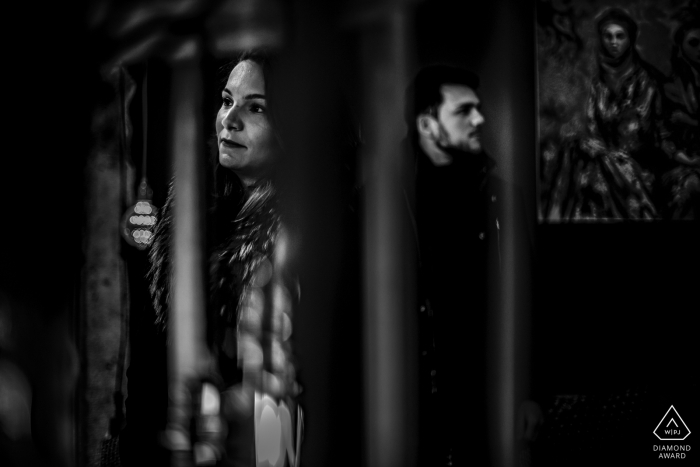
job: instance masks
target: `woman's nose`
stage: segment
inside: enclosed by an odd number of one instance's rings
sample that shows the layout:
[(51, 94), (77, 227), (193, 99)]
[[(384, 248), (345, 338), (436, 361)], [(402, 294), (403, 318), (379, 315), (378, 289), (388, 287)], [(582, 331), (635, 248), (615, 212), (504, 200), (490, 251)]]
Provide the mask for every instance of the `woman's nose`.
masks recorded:
[(238, 107), (234, 105), (226, 111), (222, 119), (222, 126), (227, 129), (240, 131), (243, 127), (243, 123), (240, 117), (240, 112)]

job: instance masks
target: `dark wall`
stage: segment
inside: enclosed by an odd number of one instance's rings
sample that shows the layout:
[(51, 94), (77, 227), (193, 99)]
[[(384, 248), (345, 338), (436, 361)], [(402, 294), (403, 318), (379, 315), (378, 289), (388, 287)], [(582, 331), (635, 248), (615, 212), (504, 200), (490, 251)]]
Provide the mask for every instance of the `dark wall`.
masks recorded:
[(83, 206), (83, 169), (89, 138), (89, 107), (85, 98), (90, 76), (83, 49), (82, 9), (78, 2), (72, 4), (11, 2), (3, 16), (8, 25), (7, 52), (3, 74), (3, 152), (0, 184), (3, 219), (0, 223), (0, 293), (4, 332), (9, 330), (9, 339), (0, 344), (0, 360), (13, 362), (29, 381), (31, 398), (31, 436), (6, 444), (5, 432), (0, 433), (0, 464), (9, 459), (11, 465), (45, 465), (68, 466), (74, 464), (75, 422), (75, 389), (78, 383), (79, 360), (76, 344), (75, 327), (79, 298)]
[[(644, 384), (673, 386), (697, 377), (697, 372), (690, 371), (698, 353), (697, 334), (694, 317), (698, 307), (698, 283), (700, 276), (695, 265), (700, 260), (699, 229), (696, 223), (622, 223), (610, 225), (543, 225), (538, 228), (537, 299), (535, 328), (538, 337), (536, 367), (541, 382), (548, 381), (553, 390), (563, 393), (591, 391), (614, 391)], [(659, 377), (661, 373), (674, 376), (670, 378)]]

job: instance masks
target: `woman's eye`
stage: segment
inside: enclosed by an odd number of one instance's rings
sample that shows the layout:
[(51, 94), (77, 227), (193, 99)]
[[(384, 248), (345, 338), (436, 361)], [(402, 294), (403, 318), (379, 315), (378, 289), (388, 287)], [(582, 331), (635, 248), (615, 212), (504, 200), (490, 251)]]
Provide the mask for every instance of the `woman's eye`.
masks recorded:
[(222, 99), (222, 104), (227, 107), (231, 106), (232, 105), (232, 101), (230, 97), (226, 96), (223, 96)]
[(250, 108), (251, 112), (256, 113), (264, 113), (265, 109), (264, 106), (258, 104), (254, 104), (250, 106)]

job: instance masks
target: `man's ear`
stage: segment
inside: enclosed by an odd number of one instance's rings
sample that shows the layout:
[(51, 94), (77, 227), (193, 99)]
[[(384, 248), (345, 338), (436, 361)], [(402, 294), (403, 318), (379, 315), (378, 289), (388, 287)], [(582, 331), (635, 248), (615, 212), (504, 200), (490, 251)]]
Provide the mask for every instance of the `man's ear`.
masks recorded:
[(431, 139), (435, 138), (437, 127), (436, 129), (437, 123), (434, 117), (427, 113), (423, 113), (416, 117), (416, 127), (419, 134), (423, 137)]

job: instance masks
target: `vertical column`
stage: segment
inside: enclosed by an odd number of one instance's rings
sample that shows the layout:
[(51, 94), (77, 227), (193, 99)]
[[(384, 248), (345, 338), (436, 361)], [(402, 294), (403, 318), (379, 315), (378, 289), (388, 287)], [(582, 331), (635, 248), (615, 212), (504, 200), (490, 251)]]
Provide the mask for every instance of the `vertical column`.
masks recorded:
[(206, 368), (208, 355), (205, 337), (204, 225), (203, 181), (203, 166), (206, 156), (201, 153), (201, 98), (202, 90), (198, 58), (198, 43), (193, 39), (184, 43), (173, 64), (173, 85), (172, 92), (174, 115), (172, 134), (175, 179), (174, 186), (175, 194), (173, 232), (173, 261), (174, 269), (168, 330), (169, 346), (168, 350), (169, 396), (168, 428), (174, 448), (172, 465), (192, 465), (188, 435), (188, 427), (191, 403), (189, 393), (190, 385), (197, 382)]
[(488, 49), (484, 56), (483, 82), (488, 84), (484, 86), (483, 99), (488, 106), (490, 119), (486, 124), (492, 135), (489, 147), (499, 162), (500, 175), (506, 181), (502, 199), (500, 216), (501, 238), (501, 256), (500, 271), (493, 271), (491, 283), (495, 290), (491, 293), (489, 365), (493, 372), (489, 384), (489, 430), (492, 465), (500, 467), (514, 466), (523, 452), (517, 424), (520, 406), (529, 396), (529, 341), (531, 294), (531, 255), (533, 247), (534, 195), (536, 137), (535, 130), (536, 111), (535, 104), (533, 6), (528, 2), (498, 0), (495, 7), (497, 21), (494, 26)]
[(410, 296), (414, 289), (408, 282), (411, 254), (405, 252), (400, 219), (404, 208), (402, 177), (404, 161), (400, 149), (401, 140), (405, 133), (402, 113), (407, 71), (407, 2), (386, 2), (359, 18), (366, 18), (361, 25), (363, 79), (364, 93), (363, 98), (366, 144), (363, 156), (365, 186), (364, 207), (364, 314), (365, 448), (367, 465), (373, 467), (415, 465), (415, 411), (418, 403), (412, 397), (416, 383), (412, 377), (411, 321)]
[(124, 319), (128, 311), (126, 307), (124, 267), (120, 250), (119, 222), (124, 208), (123, 181), (129, 168), (126, 159), (130, 138), (130, 126), (127, 113), (135, 87), (126, 71), (119, 67), (114, 67), (104, 72), (102, 79), (113, 87), (114, 92), (108, 105), (94, 107), (92, 130), (95, 142), (87, 159), (86, 178), (85, 264), (83, 270), (84, 307), (83, 316), (83, 343), (85, 379), (83, 409), (85, 414), (83, 435), (80, 441), (84, 447), (85, 458), (80, 460), (90, 467), (99, 465), (103, 441), (110, 428), (110, 418), (115, 415), (115, 391), (123, 389), (116, 387), (117, 372), (122, 370), (120, 363), (120, 345), (124, 344), (126, 328)]

